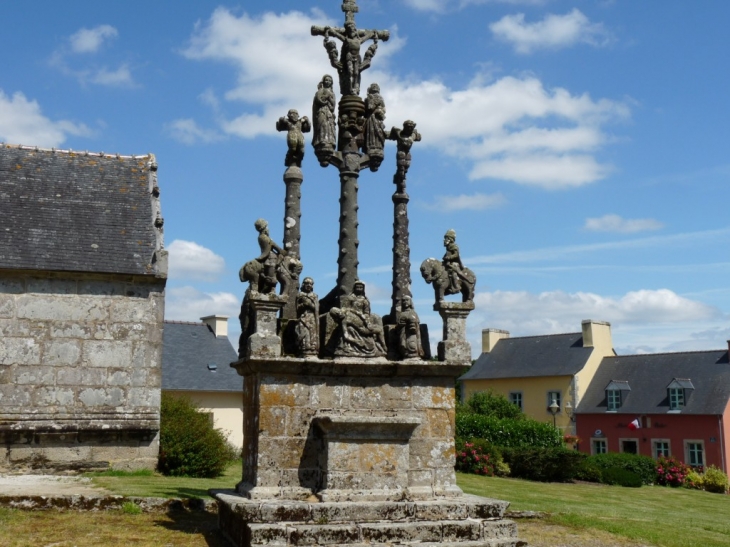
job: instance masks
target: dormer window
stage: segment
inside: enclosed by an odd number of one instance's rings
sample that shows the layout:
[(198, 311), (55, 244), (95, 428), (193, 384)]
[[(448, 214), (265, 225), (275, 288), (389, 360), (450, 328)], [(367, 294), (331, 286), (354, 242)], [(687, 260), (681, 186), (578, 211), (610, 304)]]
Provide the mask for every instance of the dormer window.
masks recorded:
[(617, 410), (621, 405), (621, 392), (618, 390), (606, 390), (607, 406), (607, 410), (611, 411), (612, 410)]
[(626, 396), (628, 395), (630, 388), (627, 381), (612, 380), (605, 388), (607, 408), (607, 411), (617, 411), (621, 406)]
[(681, 411), (685, 406), (688, 398), (694, 388), (692, 382), (688, 379), (674, 378), (672, 382), (667, 386), (669, 405), (669, 411)]

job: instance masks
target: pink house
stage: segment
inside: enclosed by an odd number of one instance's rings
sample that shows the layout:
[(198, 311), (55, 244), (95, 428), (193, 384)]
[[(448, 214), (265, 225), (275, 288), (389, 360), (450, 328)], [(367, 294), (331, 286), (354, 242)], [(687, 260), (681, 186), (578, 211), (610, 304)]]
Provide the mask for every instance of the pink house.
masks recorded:
[(575, 413), (576, 430), (581, 441), (579, 447), (581, 451), (592, 454), (608, 452), (631, 452), (654, 457), (673, 456), (692, 466), (717, 466), (727, 473), (729, 469), (728, 458), (730, 454), (730, 367), (727, 350), (637, 355), (604, 357)]

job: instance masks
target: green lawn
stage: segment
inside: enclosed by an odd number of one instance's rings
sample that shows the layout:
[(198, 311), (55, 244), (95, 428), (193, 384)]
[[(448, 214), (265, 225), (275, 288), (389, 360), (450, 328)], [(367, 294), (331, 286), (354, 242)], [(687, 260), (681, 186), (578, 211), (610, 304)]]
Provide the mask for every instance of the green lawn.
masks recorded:
[(167, 477), (158, 473), (146, 474), (120, 474), (90, 473), (86, 475), (91, 477), (95, 485), (109, 490), (116, 494), (128, 496), (174, 498), (208, 498), (208, 489), (232, 489), (241, 480), (242, 470), (240, 460), (229, 465), (223, 476), (215, 479), (199, 479), (183, 477)]
[(511, 501), (511, 510), (526, 510), (543, 511), (550, 514), (550, 522), (571, 527), (603, 530), (623, 537), (664, 547), (730, 547), (730, 496), (685, 489), (654, 486), (635, 488), (588, 484), (539, 483), (515, 479), (480, 477), (475, 475), (457, 474), (459, 486), (468, 493)]

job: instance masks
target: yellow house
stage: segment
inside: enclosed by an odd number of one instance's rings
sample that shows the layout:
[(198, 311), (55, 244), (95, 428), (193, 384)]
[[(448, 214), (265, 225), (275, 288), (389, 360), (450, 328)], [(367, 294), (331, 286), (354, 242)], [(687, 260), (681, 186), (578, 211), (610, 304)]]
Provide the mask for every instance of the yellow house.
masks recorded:
[(510, 338), (509, 332), (495, 329), (483, 329), (482, 334), (482, 353), (468, 372), (461, 377), (462, 387), (462, 397), (465, 402), (474, 393), (490, 389), (507, 397), (521, 408), (527, 416), (543, 422), (555, 422), (565, 433), (576, 434), (573, 413), (587, 389), (603, 357), (615, 355), (612, 344), (610, 323), (590, 320), (583, 320), (581, 332), (575, 333)]
[(162, 392), (180, 396), (187, 396), (200, 407), (201, 411), (208, 414), (216, 427), (222, 429), (235, 447), (241, 448), (243, 444), (243, 379), (229, 364), (239, 358), (228, 338), (227, 317), (219, 315), (212, 315), (201, 318), (201, 322), (164, 321), (163, 334), (162, 377)]

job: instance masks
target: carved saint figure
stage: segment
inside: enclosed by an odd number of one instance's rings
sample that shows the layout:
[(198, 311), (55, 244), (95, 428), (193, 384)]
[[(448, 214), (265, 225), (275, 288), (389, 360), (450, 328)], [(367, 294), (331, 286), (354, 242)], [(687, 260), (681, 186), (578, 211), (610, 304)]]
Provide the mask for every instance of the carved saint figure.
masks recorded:
[(406, 295), (402, 298), (401, 305), (401, 312), (398, 318), (397, 332), (398, 338), (398, 347), (400, 355), (404, 359), (422, 357), (422, 352), (419, 317), (413, 307), (413, 302), (411, 297)]
[(331, 317), (339, 324), (341, 331), (341, 337), (336, 353), (342, 355), (350, 356), (371, 357), (384, 356), (386, 352), (386, 346), (381, 318), (377, 315), (370, 312), (370, 303), (365, 294), (365, 284), (359, 280), (354, 283), (352, 295), (341, 297), (341, 308), (331, 308), (330, 313)]
[(305, 146), (305, 140), (303, 134), (309, 132), (311, 128), (309, 120), (306, 116), (300, 118), (297, 109), (290, 109), (286, 117), (280, 117), (276, 124), (277, 131), (287, 131), (287, 139), (288, 151), (285, 160), (285, 165), (288, 167), (293, 166), (300, 167), (304, 156)]
[(333, 81), (331, 76), (325, 74), (319, 84), (313, 100), (312, 113), (314, 129), (312, 143), (316, 154), (321, 164), (324, 158), (328, 159), (334, 151), (336, 144), (336, 133), (335, 112), (336, 100), (334, 92), (332, 88)]
[(398, 187), (398, 192), (402, 194), (405, 190), (405, 182), (407, 173), (411, 163), (411, 157), (410, 150), (414, 142), (421, 141), (421, 135), (415, 129), (416, 123), (410, 120), (406, 120), (403, 125), (403, 129), (399, 129), (393, 126), (387, 139), (397, 141), (397, 168), (394, 180)]
[(461, 279), (460, 275), (463, 269), (463, 264), (460, 257), (459, 247), (456, 243), (456, 235), (455, 230), (449, 229), (445, 234), (443, 244), (446, 250), (442, 260), (442, 263), (449, 276), (450, 285), (454, 288), (456, 292), (461, 291)]
[[(387, 42), (389, 35), (389, 31), (363, 30), (357, 29), (354, 20), (349, 20), (345, 22), (344, 28), (330, 27), (312, 27), (312, 35), (324, 35), (324, 46), (327, 51), (332, 67), (338, 71), (340, 86), (340, 92), (344, 95), (359, 95), (360, 90), (361, 72), (370, 67), (372, 59), (377, 50), (379, 38)], [(360, 47), (366, 40), (374, 40), (362, 58), (360, 54)], [(330, 36), (342, 41), (339, 61), (337, 57), (337, 45), (330, 41)]]
[(274, 292), (278, 279), (282, 278), (279, 266), (286, 255), (284, 250), (270, 239), (268, 227), (268, 222), (262, 218), (254, 222), (255, 229), (259, 232), (258, 241), (261, 252), (260, 256), (246, 263), (239, 272), (239, 277), (242, 282), (249, 281), (251, 290), (265, 294)]
[(386, 110), (384, 101), (380, 93), (380, 89), (378, 83), (373, 83), (368, 88), (368, 93), (365, 99), (366, 121), (364, 132), (364, 152), (369, 154), (372, 163), (377, 162), (375, 171), (382, 161), (385, 138), (385, 127), (384, 122)]
[(298, 349), (301, 355), (317, 355), (319, 347), (319, 307), (317, 294), (313, 292), (314, 282), (311, 277), (305, 277), (302, 282), (301, 289), (297, 296), (296, 303), (297, 315), (299, 321), (296, 326), (295, 331)]

